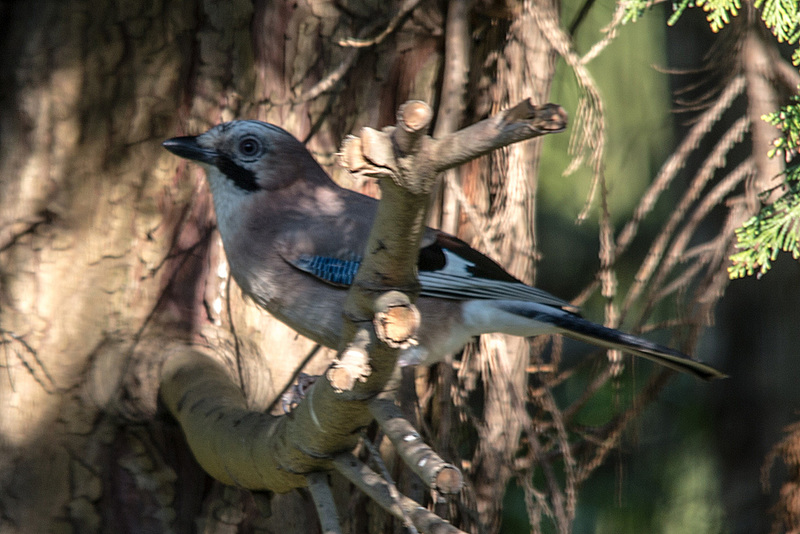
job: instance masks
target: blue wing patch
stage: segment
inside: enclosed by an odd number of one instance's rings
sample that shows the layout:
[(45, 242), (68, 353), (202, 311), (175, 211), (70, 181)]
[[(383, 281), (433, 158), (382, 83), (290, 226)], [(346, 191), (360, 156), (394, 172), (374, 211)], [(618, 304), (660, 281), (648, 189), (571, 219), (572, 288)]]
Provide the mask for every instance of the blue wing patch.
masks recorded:
[(361, 262), (361, 258), (356, 258), (348, 260), (332, 257), (303, 255), (292, 262), (294, 266), (327, 282), (335, 285), (346, 286), (351, 285)]

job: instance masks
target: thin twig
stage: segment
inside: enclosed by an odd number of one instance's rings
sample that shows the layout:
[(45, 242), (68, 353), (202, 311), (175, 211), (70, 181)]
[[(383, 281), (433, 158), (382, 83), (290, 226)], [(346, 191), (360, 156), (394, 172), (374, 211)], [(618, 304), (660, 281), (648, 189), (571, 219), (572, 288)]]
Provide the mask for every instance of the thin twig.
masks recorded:
[(379, 452), (368, 437), (366, 433), (362, 432), (362, 443), (369, 452), (373, 461), (378, 467), (382, 476), (386, 483), (386, 486), (392, 499), (397, 505), (402, 514), (401, 518), (405, 527), (406, 527), (410, 534), (418, 534), (416, 529), (411, 520), (406, 510), (401, 505), (401, 495), (396, 486)]
[(727, 271), (720, 268), (722, 262), (726, 261), (735, 250), (735, 229), (741, 226), (754, 213), (748, 209), (745, 201), (733, 205), (723, 226), (715, 240), (716, 244), (715, 262), (709, 264), (706, 276), (695, 293), (694, 300), (698, 305), (695, 309), (694, 317), (701, 320), (696, 320), (689, 337), (689, 342), (693, 344), (699, 335), (701, 326), (709, 323), (712, 309), (723, 294), (723, 290), (730, 281)]
[(578, 412), (597, 392), (602, 387), (606, 384), (613, 374), (613, 369), (608, 365), (585, 389), (581, 396), (566, 409), (563, 414), (563, 418), (568, 421), (572, 419)]
[[(281, 101), (272, 101), (267, 98), (257, 101), (255, 105), (262, 105), (270, 103), (276, 106), (292, 105), (304, 103), (310, 101), (331, 90), (340, 82), (355, 63), (363, 47), (356, 45), (342, 44), (349, 41), (345, 40), (339, 43), (342, 46), (349, 46), (345, 56), (338, 66), (310, 88), (298, 96)], [(377, 22), (372, 22), (363, 28), (359, 34), (366, 35), (372, 31), (377, 27)], [(411, 0), (411, 2), (419, 2), (419, 0)], [(371, 46), (369, 43), (363, 46)]]
[(570, 526), (574, 519), (577, 505), (576, 472), (577, 463), (573, 455), (569, 442), (569, 435), (565, 423), (565, 419), (554, 398), (551, 390), (547, 389), (544, 396), (541, 397), (542, 406), (551, 414), (556, 432), (560, 450), (564, 460), (565, 472), (565, 486), (564, 490), (566, 499), (565, 508), (565, 512)]
[(290, 99), (284, 103), (298, 104), (307, 102), (316, 98), (322, 94), (330, 90), (337, 84), (338, 84), (353, 65), (358, 57), (359, 53), (358, 49), (350, 49), (347, 53), (341, 63), (332, 71), (316, 84), (300, 95), (295, 98)]
[(307, 475), (308, 487), (314, 501), (322, 529), (322, 534), (342, 534), (341, 525), (335, 503), (328, 480), (328, 475), (324, 472), (314, 472)]
[[(546, 492), (537, 490), (533, 483), (534, 477), (533, 473), (527, 473), (527, 475), (519, 477), (523, 488), (526, 505), (526, 509), (530, 512), (528, 519), (531, 524), (532, 532), (541, 533), (541, 518), (542, 514), (552, 519), (555, 519), (555, 515), (547, 500)], [(537, 462), (532, 462), (533, 465), (537, 465)]]
[[(695, 201), (706, 184), (713, 176), (715, 170), (724, 165), (726, 154), (735, 143), (739, 142), (749, 126), (749, 121), (748, 117), (742, 117), (727, 131), (708, 156), (679, 203), (672, 212), (670, 218), (650, 248), (646, 259), (636, 274), (634, 282), (623, 303), (623, 308), (628, 308), (639, 296), (657, 269), (656, 279), (660, 282), (668, 271), (662, 264), (661, 260), (668, 244), (678, 226), (683, 219), (691, 204)], [(641, 315), (646, 318), (646, 313)], [(661, 284), (655, 283), (655, 287)]]
[(534, 12), (534, 19), (542, 33), (556, 51), (572, 69), (583, 92), (579, 104), (574, 127), (570, 138), (569, 153), (573, 158), (564, 174), (573, 173), (587, 158), (593, 173), (593, 180), (584, 207), (578, 217), (579, 222), (584, 220), (587, 216), (602, 177), (602, 167), (606, 138), (604, 105), (595, 82), (584, 63), (575, 50), (568, 34), (559, 26), (557, 14), (552, 9), (538, 5)]
[(632, 217), (621, 231), (617, 239), (617, 248), (615, 253), (618, 257), (627, 249), (637, 232), (639, 224), (652, 210), (659, 197), (667, 188), (680, 170), (684, 167), (689, 156), (698, 146), (703, 138), (719, 120), (722, 114), (742, 92), (745, 86), (745, 77), (740, 75), (733, 78), (719, 96), (712, 107), (705, 111), (678, 147), (660, 169), (656, 177), (643, 196)]
[(672, 374), (672, 371), (663, 371), (654, 376), (637, 396), (628, 410), (616, 418), (606, 437), (596, 451), (593, 458), (581, 466), (576, 475), (576, 484), (580, 485), (604, 462), (608, 454), (618, 444), (623, 432), (631, 421), (638, 417), (663, 388)]
[[(711, 191), (704, 195), (702, 200), (688, 219), (682, 230), (678, 233), (662, 261), (666, 269), (671, 269), (677, 262), (686, 260), (688, 256), (686, 248), (700, 223), (719, 202), (739, 184), (750, 177), (754, 176), (757, 171), (753, 158), (748, 158), (722, 180), (713, 187)], [(659, 290), (656, 301), (666, 289)]]
[(496, 260), (501, 257), (497, 249), (491, 240), (488, 230), (487, 218), (478, 213), (472, 205), (464, 193), (463, 190), (450, 172), (445, 172), (444, 177), (444, 184), (455, 197), (470, 223), (475, 229), (475, 235), (478, 237), (480, 249), (488, 256)]
[(420, 0), (406, 0), (400, 7), (398, 11), (392, 18), (384, 29), (379, 34), (372, 38), (346, 38), (339, 41), (339, 46), (357, 48), (365, 48), (378, 45), (395, 30), (407, 15), (419, 4)]
[(622, 23), (627, 7), (627, 2), (618, 2), (612, 21), (601, 31), (605, 34), (603, 38), (592, 46), (590, 50), (581, 58), (581, 62), (584, 66), (600, 54), (617, 36), (618, 30)]
[(549, 509), (550, 515), (556, 522), (560, 533), (565, 533), (569, 532), (569, 521), (564, 500), (564, 496), (554, 469), (550, 462), (547, 459), (543, 451), (535, 433), (528, 431), (528, 442), (537, 464), (541, 469), (547, 482), (549, 499), (552, 504), (552, 508), (545, 508), (545, 511)]

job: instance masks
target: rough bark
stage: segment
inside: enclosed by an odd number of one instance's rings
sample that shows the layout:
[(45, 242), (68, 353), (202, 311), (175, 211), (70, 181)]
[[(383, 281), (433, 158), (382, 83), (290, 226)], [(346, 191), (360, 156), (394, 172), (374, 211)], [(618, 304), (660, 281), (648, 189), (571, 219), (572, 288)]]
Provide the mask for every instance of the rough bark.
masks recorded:
[[(121, 425), (120, 414), (129, 422), (153, 418), (157, 389), (151, 378), (157, 374), (158, 359), (141, 355), (155, 353), (144, 337), (153, 327), (150, 319), (160, 297), (176, 287), (169, 283), (178, 263), (169, 252), (194, 247), (193, 253), (204, 255), (209, 228), (207, 204), (191, 201), (192, 187), (186, 180), (175, 180), (157, 144), (174, 127), (175, 105), (189, 70), (180, 59), (191, 47), (189, 30), (197, 20), (180, 5), (84, 2), (16, 3), (4, 8), (3, 56), (2, 147), (0, 193), (1, 262), (0, 315), (5, 370), (0, 379), (0, 470), (3, 532), (49, 531), (73, 528), (89, 532), (105, 528), (126, 494), (138, 507), (136, 514), (126, 511), (117, 518), (120, 532), (146, 527), (166, 531), (176, 522), (176, 507), (202, 498), (194, 490), (175, 501), (175, 473), (193, 462), (177, 449), (171, 466), (164, 459), (164, 449), (172, 449), (176, 436), (169, 430)], [(171, 309), (170, 322), (186, 323), (189, 309)], [(194, 278), (185, 278), (183, 292), (194, 293), (197, 287)]]

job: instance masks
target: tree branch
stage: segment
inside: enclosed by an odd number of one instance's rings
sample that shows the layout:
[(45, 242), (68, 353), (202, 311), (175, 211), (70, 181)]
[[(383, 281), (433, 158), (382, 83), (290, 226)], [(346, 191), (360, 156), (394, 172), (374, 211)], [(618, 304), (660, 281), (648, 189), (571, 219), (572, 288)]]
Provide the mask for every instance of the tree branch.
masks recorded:
[[(341, 160), (348, 169), (380, 177), (382, 195), (361, 265), (345, 303), (343, 332), (344, 352), (330, 372), (311, 387), (307, 396), (288, 417), (279, 417), (249, 410), (242, 389), (224, 367), (211, 356), (182, 345), (172, 348), (162, 370), (161, 397), (182, 427), (196, 459), (208, 473), (224, 483), (250, 489), (268, 489), (281, 492), (309, 485), (308, 473), (336, 468), (353, 476), (360, 470), (364, 478), (354, 482), (360, 487), (375, 486), (372, 475), (335, 455), (353, 449), (359, 438), (359, 431), (374, 419), (367, 402), (383, 391), (395, 368), (399, 351), (414, 343), (420, 316), (412, 304), (418, 291), (416, 263), (428, 207), (428, 196), (439, 172), (511, 143), (564, 129), (567, 114), (557, 105), (536, 106), (527, 100), (508, 110), (436, 141), (426, 135), (433, 113), (424, 102), (410, 101), (399, 109), (397, 126), (378, 131), (364, 127), (359, 138), (351, 137), (344, 143)], [(397, 422), (389, 404), (375, 405), (388, 435), (406, 451), (401, 453), (429, 484), (443, 492), (456, 492), (461, 486), (460, 472), (418, 444), (402, 443), (414, 430)], [(400, 502), (417, 526), (424, 532), (459, 532), (406, 497)], [(397, 504), (380, 504), (396, 511)]]
[(567, 116), (562, 107), (554, 104), (535, 105), (529, 100), (525, 100), (513, 107), (503, 111), (494, 116), (457, 131), (440, 139), (432, 141), (426, 151), (437, 173), (459, 165), (495, 150), (517, 142), (548, 134), (561, 132), (566, 128)]
[(334, 466), (336, 470), (360, 489), (376, 503), (397, 518), (403, 519), (404, 515), (409, 517), (414, 525), (420, 532), (428, 534), (463, 534), (463, 532), (423, 507), (411, 499), (401, 495), (398, 502), (393, 499), (386, 481), (362, 462), (350, 453), (341, 453), (334, 458)]
[(320, 521), (322, 529), (322, 534), (341, 534), (340, 522), (332, 493), (328, 481), (328, 477), (327, 473), (321, 472), (315, 472), (307, 475), (308, 483), (308, 487), (314, 501)]
[(271, 445), (281, 422), (288, 419), (250, 411), (242, 391), (225, 368), (214, 358), (185, 346), (173, 348), (162, 369), (161, 399), (180, 424), (195, 458), (207, 473), (226, 484), (255, 489), (274, 489), (278, 492), (306, 485), (305, 477), (278, 468), (277, 457), (264, 448)]
[(446, 494), (454, 494), (459, 492), (463, 485), (463, 478), (460, 472), (456, 467), (442, 459), (433, 449), (424, 442), (418, 432), (404, 417), (399, 407), (392, 400), (379, 398), (370, 402), (370, 411), (378, 423), (392, 443), (400, 456), (413, 472), (418, 475), (426, 486)]

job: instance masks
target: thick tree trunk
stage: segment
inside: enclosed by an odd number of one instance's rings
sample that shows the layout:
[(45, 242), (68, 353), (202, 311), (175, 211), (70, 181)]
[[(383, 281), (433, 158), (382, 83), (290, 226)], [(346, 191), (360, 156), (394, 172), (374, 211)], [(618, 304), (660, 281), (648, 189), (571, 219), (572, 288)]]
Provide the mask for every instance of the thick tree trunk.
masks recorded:
[[(175, 128), (175, 104), (189, 71), (181, 59), (191, 48), (191, 29), (198, 21), (181, 5), (91, 2), (66, 2), (16, 3), (4, 6), (2, 132), (0, 211), (2, 278), (0, 313), (5, 370), (0, 379), (0, 479), (2, 487), (0, 529), (6, 532), (45, 532), (63, 529), (136, 531), (142, 528), (165, 530), (175, 522), (174, 482), (178, 465), (166, 466), (163, 450), (173, 450), (174, 431), (163, 434), (154, 427), (129, 426), (136, 419), (151, 420), (156, 408), (157, 383), (152, 380), (158, 365), (156, 346), (146, 344), (143, 334), (156, 326), (149, 320), (175, 269), (169, 250), (206, 240), (196, 252), (204, 253), (210, 228), (207, 206), (191, 203), (192, 187), (186, 180), (176, 181), (157, 142)], [(174, 309), (171, 319), (186, 325), (190, 309)], [(183, 496), (184, 502), (199, 499), (195, 490)], [(189, 280), (184, 291), (195, 292), (195, 281)], [(175, 232), (190, 219), (183, 237)], [(178, 463), (192, 460), (177, 452)]]

